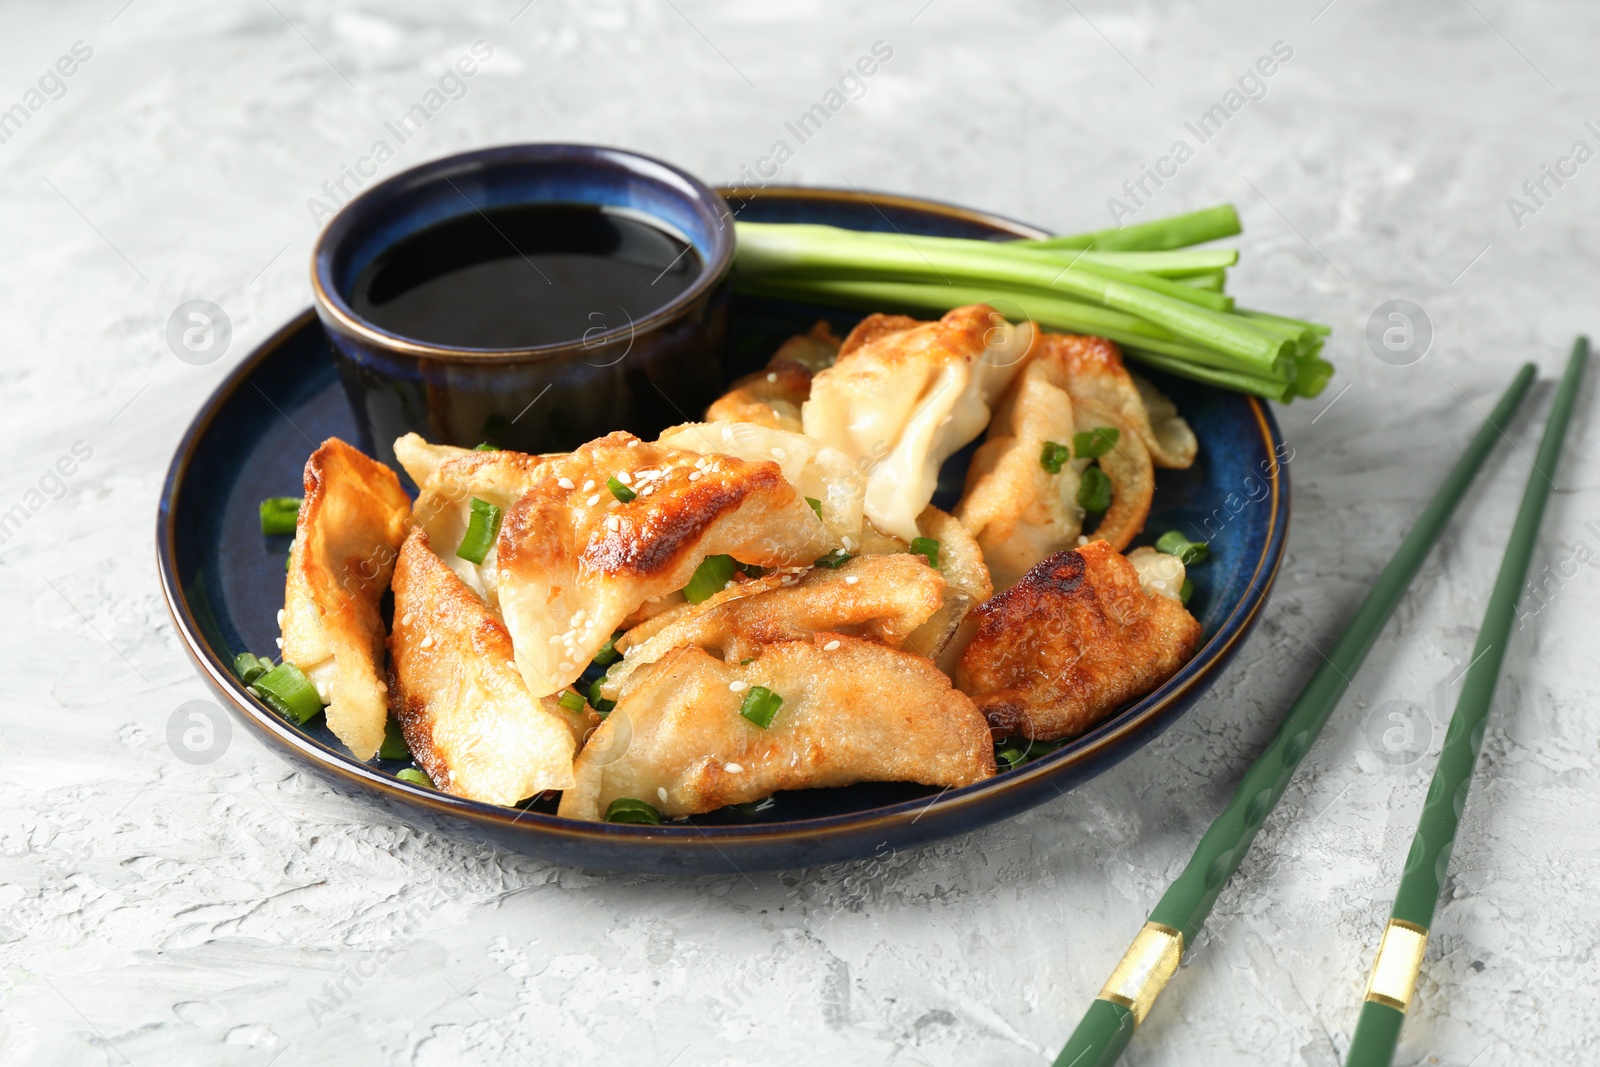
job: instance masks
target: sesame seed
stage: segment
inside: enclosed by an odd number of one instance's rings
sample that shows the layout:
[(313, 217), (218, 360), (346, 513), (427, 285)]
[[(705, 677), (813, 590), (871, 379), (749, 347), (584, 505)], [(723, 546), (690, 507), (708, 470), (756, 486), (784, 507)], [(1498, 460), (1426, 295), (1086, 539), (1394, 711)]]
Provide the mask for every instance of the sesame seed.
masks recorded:
[(430, 635), (424, 637), (420, 643), (420, 647), (424, 649), (430, 648), (434, 643), (432, 636)]
[(836, 650), (840, 647), (841, 643), (839, 640), (831, 640), (823, 646), (824, 651), (832, 651)]
[(588, 506), (596, 506), (599, 502), (600, 498), (599, 494), (594, 494), (589, 497), (587, 501)]
[(700, 480), (702, 476), (701, 472), (697, 470), (690, 474), (689, 479), (692, 482)]
[(749, 688), (749, 683), (737, 680), (729, 684), (730, 691), (737, 693), (745, 690)]
[(641, 443), (639, 439), (636, 438), (631, 440), (627, 443), (627, 447), (637, 447)]
[(276, 643), (277, 647), (281, 650), (284, 644), (283, 638), (281, 636), (276, 639)]
[(558, 664), (558, 669), (564, 672), (571, 671), (574, 665), (568, 661), (563, 661)]
[(284, 609), (279, 609), (276, 614), (276, 621), (280, 628), (282, 627), (285, 615)]
[(846, 584), (853, 585), (859, 583), (859, 577), (855, 575), (848, 575), (845, 579)]
[(614, 514), (609, 516), (606, 521), (607, 529), (614, 532), (619, 530), (621, 525), (619, 517)]
[(580, 609), (570, 618), (569, 625), (575, 627), (579, 625), (583, 622), (586, 612), (582, 609)]
[(622, 471), (617, 474), (617, 478), (622, 484), (627, 485), (632, 484), (633, 478), (629, 472), (625, 471)]
[(842, 547), (848, 552), (854, 551), (854, 544), (853, 539), (847, 535), (842, 537)]
[(414, 615), (408, 612), (402, 616), (400, 621), (402, 626), (408, 627), (412, 625), (414, 620)]
[(775, 383), (778, 379), (776, 372), (769, 372), (766, 376), (766, 380), (770, 383)]
[(571, 490), (575, 489), (575, 484), (570, 478), (564, 477), (558, 478), (558, 486), (565, 490)]
[(664, 802), (668, 800), (668, 794), (665, 787), (658, 787), (657, 794), (659, 799)]
[(744, 769), (740, 764), (731, 762), (724, 765), (724, 770), (728, 773), (742, 773)]
[(786, 458), (786, 452), (782, 449), (774, 446), (770, 451), (775, 458), (781, 460)]
[(596, 484), (592, 479), (584, 481), (582, 488), (582, 492), (588, 492), (594, 489)]

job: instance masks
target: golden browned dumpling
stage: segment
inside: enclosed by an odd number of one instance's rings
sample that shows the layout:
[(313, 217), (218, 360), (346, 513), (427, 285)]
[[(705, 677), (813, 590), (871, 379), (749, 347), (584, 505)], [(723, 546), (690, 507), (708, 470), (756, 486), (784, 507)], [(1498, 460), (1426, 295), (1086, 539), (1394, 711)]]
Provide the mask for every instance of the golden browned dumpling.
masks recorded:
[(566, 789), (572, 785), (572, 765), (578, 742), (600, 719), (591, 711), (570, 712), (559, 705), (555, 697), (532, 698), (515, 666), (511, 640), (504, 627), (475, 594), (430, 549), (427, 533), (415, 527), (403, 544), (393, 577), (394, 627), (390, 638), (392, 703), (410, 751), (438, 788), (457, 796), (496, 804), (512, 804), (548, 789)]
[(836, 568), (816, 567), (800, 575), (781, 572), (729, 587), (698, 605), (685, 605), (633, 629), (616, 642), (625, 659), (609, 668), (601, 693), (614, 701), (635, 671), (688, 644), (715, 651), (733, 663), (755, 655), (761, 643), (804, 638), (821, 631), (866, 637), (897, 648), (942, 607), (946, 580), (919, 555), (905, 554), (855, 557)]
[[(561, 796), (560, 816), (597, 821), (618, 798), (646, 801), (671, 818), (761, 799), (779, 790), (839, 786), (865, 781), (904, 781), (936, 786), (963, 786), (994, 775), (991, 734), (970, 700), (926, 659), (866, 639), (824, 632), (806, 639), (779, 641), (760, 646), (748, 663), (726, 662), (695, 646), (684, 647), (634, 674), (607, 719), (580, 753), (575, 767), (576, 785)], [(754, 687), (763, 687), (782, 701), (765, 729), (740, 713)]]
[[(965, 493), (956, 513), (977, 539), (998, 589), (1006, 589), (1042, 559), (1077, 543), (1086, 515), (1077, 497), (1091, 459), (1073, 452), (1075, 434), (1115, 430), (1115, 440), (1095, 461), (1110, 483), (1111, 505), (1099, 516), (1094, 535), (1120, 551), (1142, 530), (1154, 489), (1152, 461), (1139, 426), (1149, 427), (1135, 393), (1136, 418), (1125, 408), (1106, 408), (1093, 388), (1080, 400), (1074, 378), (1090, 367), (1100, 374), (1112, 361), (1120, 371), (1120, 355), (1103, 339), (1044, 333), (1023, 371), (1000, 400), (986, 439), (969, 464)], [(1044, 461), (1046, 448), (1059, 450), (1049, 468)]]
[(705, 557), (726, 554), (743, 563), (772, 568), (807, 566), (826, 551), (828, 537), (818, 517), (773, 462), (752, 463), (724, 455), (706, 455), (644, 442), (619, 431), (586, 444), (567, 456), (548, 457), (533, 475), (529, 488), (504, 515), (497, 549), (498, 604), (517, 651), (517, 663), (533, 695), (551, 695), (573, 683), (619, 624), (651, 598), (682, 590)]
[(750, 422), (725, 421), (684, 424), (670, 428), (659, 437), (660, 444), (707, 454), (728, 455), (751, 462), (776, 461), (786, 480), (806, 498), (817, 500), (816, 509), (830, 536), (830, 546), (854, 551), (861, 535), (866, 478), (860, 469), (841, 452), (804, 435)]
[(957, 687), (971, 695), (997, 734), (1015, 734), (1036, 740), (1054, 740), (1084, 733), (1122, 703), (1143, 695), (1170, 677), (1194, 653), (1202, 629), (1174, 595), (1146, 588), (1135, 565), (1101, 540), (1045, 559), (1015, 585), (974, 611), (975, 633), (961, 657), (955, 676)]
[(1031, 322), (1013, 326), (985, 304), (951, 310), (941, 320), (902, 328), (904, 319), (873, 319), (856, 330), (868, 339), (842, 354), (834, 365), (816, 374), (801, 415), (805, 434), (837, 449), (867, 473), (863, 512), (877, 530), (909, 542), (918, 536), (916, 519), (932, 499), (942, 461), (980, 434), (989, 421), (992, 404), (1016, 374), (1037, 336)]
[(840, 346), (826, 322), (819, 320), (808, 334), (790, 337), (777, 351), (764, 369), (735, 380), (728, 391), (707, 409), (707, 422), (741, 422), (799, 433), (801, 429), (800, 408), (808, 397), (813, 374), (832, 364)]
[(414, 523), (426, 530), (435, 553), (493, 610), (498, 610), (498, 548), (492, 542), (480, 564), (456, 554), (469, 528), (474, 498), (506, 511), (534, 484), (547, 457), (503, 450), (480, 451), (428, 444), (413, 433), (395, 441), (397, 457), (420, 489), (412, 514)]
[(1078, 335), (1051, 335), (1052, 354), (1065, 369), (1068, 390), (1077, 403), (1095, 406), (1118, 424), (1127, 426), (1142, 439), (1156, 467), (1186, 468), (1193, 464), (1198, 448), (1197, 439), (1174, 405), (1148, 382), (1127, 372), (1119, 348), (1106, 338)]
[(359, 760), (371, 759), (384, 738), (387, 702), (382, 672), (384, 629), (378, 608), (407, 526), (411, 504), (393, 471), (336, 438), (328, 438), (308, 459), (304, 473), (304, 493), (289, 561), (282, 626), (283, 656), (307, 675), (325, 704), (327, 725)]

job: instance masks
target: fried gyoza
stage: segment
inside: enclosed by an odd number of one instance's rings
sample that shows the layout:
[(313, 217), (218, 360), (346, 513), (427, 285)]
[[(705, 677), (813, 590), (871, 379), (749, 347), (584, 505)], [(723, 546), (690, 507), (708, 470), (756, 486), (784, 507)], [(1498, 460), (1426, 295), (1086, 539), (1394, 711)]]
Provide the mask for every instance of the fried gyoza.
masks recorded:
[(821, 518), (831, 537), (830, 547), (841, 547), (850, 552), (861, 535), (865, 478), (855, 464), (841, 452), (804, 435), (750, 422), (723, 421), (674, 426), (663, 433), (657, 443), (707, 454), (728, 455), (751, 462), (773, 461), (779, 465), (785, 479), (805, 496), (818, 501)]
[(384, 628), (378, 607), (407, 527), (410, 503), (393, 471), (336, 438), (329, 438), (309, 457), (304, 470), (304, 500), (300, 508), (288, 568), (282, 628), (282, 655), (308, 676), (325, 704), (327, 725), (359, 760), (371, 759), (384, 738), (386, 718), (386, 689), (382, 674)]
[[(930, 504), (917, 518), (919, 536), (937, 541), (937, 568), (945, 582), (942, 606), (910, 635), (904, 646), (909, 650), (934, 659), (947, 646), (971, 608), (988, 599), (995, 591), (980, 547), (963, 525), (954, 517)], [(868, 524), (864, 529), (860, 551), (864, 555), (908, 553), (910, 546), (898, 538), (879, 533)]]
[[(1116, 430), (1116, 440), (1097, 462), (1111, 484), (1111, 505), (1101, 516), (1094, 535), (1120, 551), (1140, 532), (1149, 509), (1154, 487), (1152, 462), (1136, 419), (1102, 405), (1094, 388), (1081, 400), (1075, 393), (1075, 376), (1097, 367), (1090, 376), (1102, 375), (1111, 360), (1120, 372), (1120, 354), (1103, 339), (1045, 333), (1023, 371), (1001, 399), (984, 444), (976, 452), (968, 469), (966, 491), (956, 513), (977, 538), (998, 588), (1006, 589), (1042, 559), (1077, 543), (1085, 513), (1076, 501), (1082, 477), (1091, 460), (1080, 456), (1060, 462), (1058, 472), (1045, 468), (1041, 457), (1049, 444), (1070, 448), (1075, 434), (1101, 429)], [(1140, 419), (1144, 408), (1133, 397)]]
[(1031, 322), (1013, 326), (985, 304), (951, 310), (938, 322), (916, 323), (906, 319), (872, 316), (855, 331), (868, 339), (843, 353), (834, 365), (816, 374), (801, 415), (805, 434), (838, 449), (867, 473), (864, 513), (878, 530), (908, 542), (918, 536), (916, 518), (932, 499), (940, 465), (951, 454), (975, 438), (989, 421), (991, 405), (1014, 377), (1037, 337)]
[(816, 567), (801, 575), (778, 573), (727, 588), (698, 605), (687, 605), (634, 628), (616, 643), (625, 658), (608, 671), (601, 694), (614, 701), (634, 672), (689, 644), (715, 651), (733, 663), (755, 655), (762, 643), (805, 638), (822, 631), (866, 637), (897, 648), (942, 607), (946, 580), (919, 555), (904, 554), (855, 557), (837, 568)]
[(510, 451), (480, 451), (428, 444), (413, 433), (396, 440), (394, 450), (407, 472), (421, 489), (412, 511), (413, 521), (426, 531), (440, 558), (492, 609), (498, 609), (498, 549), (492, 544), (481, 565), (455, 554), (470, 524), (472, 498), (477, 498), (508, 511), (534, 483), (546, 457)]
[(1122, 703), (1147, 693), (1171, 676), (1194, 653), (1202, 628), (1175, 597), (1145, 588), (1136, 566), (1101, 540), (1041, 561), (1018, 583), (974, 611), (975, 633), (961, 657), (955, 676), (957, 686), (972, 697), (997, 733), (1019, 734), (1033, 740), (1054, 740), (1084, 733)]
[[(860, 638), (824, 632), (808, 638), (762, 644), (749, 663), (726, 662), (692, 645), (634, 673), (613, 711), (581, 751), (575, 766), (576, 785), (563, 794), (558, 814), (569, 818), (601, 820), (612, 802), (625, 797), (646, 801), (673, 818), (764, 798), (779, 790), (839, 786), (865, 781), (904, 781), (955, 788), (993, 776), (994, 764), (990, 731), (968, 698), (924, 658)], [(765, 730), (741, 715), (741, 705), (750, 687), (763, 686), (783, 699), (774, 719)]]
[(568, 712), (551, 696), (535, 699), (529, 693), (515, 665), (510, 637), (501, 623), (443, 561), (430, 550), (428, 535), (415, 527), (403, 544), (393, 577), (394, 627), (390, 640), (392, 705), (412, 754), (438, 788), (459, 797), (510, 805), (548, 789), (566, 789), (572, 785), (572, 762), (582, 734), (600, 721), (592, 711)]
[(818, 321), (808, 334), (793, 336), (782, 344), (764, 369), (735, 380), (728, 391), (706, 410), (707, 422), (729, 422), (752, 423), (769, 428), (799, 433), (801, 429), (801, 407), (809, 396), (812, 376), (832, 363), (841, 346), (825, 321)]
[(642, 442), (628, 433), (616, 432), (588, 443), (568, 455), (547, 458), (532, 475), (529, 488), (504, 515), (497, 548), (499, 606), (516, 649), (518, 666), (533, 696), (555, 694), (576, 680), (619, 623), (653, 597), (680, 591), (706, 556), (726, 554), (743, 563), (772, 568), (807, 566), (826, 551), (828, 535), (818, 518), (773, 462), (752, 463), (724, 455), (709, 455)]
[(1068, 391), (1077, 403), (1096, 407), (1120, 426), (1127, 426), (1142, 439), (1156, 467), (1185, 469), (1193, 464), (1199, 446), (1189, 425), (1178, 415), (1176, 407), (1150, 383), (1127, 372), (1118, 346), (1105, 338), (1079, 335), (1051, 335), (1052, 354), (1065, 368)]

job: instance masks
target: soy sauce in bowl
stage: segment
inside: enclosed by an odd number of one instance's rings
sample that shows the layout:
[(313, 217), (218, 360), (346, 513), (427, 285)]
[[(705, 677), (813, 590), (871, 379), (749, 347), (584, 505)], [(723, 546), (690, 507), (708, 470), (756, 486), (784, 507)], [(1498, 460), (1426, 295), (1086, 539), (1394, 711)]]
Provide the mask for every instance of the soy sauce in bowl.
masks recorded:
[(633, 322), (670, 303), (693, 284), (704, 268), (698, 253), (685, 240), (645, 216), (628, 210), (580, 204), (534, 203), (493, 207), (456, 216), (418, 231), (390, 247), (360, 273), (349, 296), (354, 312), (387, 332), (421, 342), (467, 349), (509, 349), (570, 342)]

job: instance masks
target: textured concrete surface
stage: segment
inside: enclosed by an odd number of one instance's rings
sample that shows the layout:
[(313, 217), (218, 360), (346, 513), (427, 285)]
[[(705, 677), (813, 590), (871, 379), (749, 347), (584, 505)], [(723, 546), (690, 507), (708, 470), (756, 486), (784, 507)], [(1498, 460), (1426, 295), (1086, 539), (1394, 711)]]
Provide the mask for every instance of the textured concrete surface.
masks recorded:
[[(0, 509), (28, 510), (0, 547), (0, 1064), (668, 1063), (1046, 1063), (1366, 585), (1519, 360), (1556, 371), (1574, 332), (1595, 328), (1594, 216), (1600, 205), (1600, 80), (1591, 55), (1600, 15), (1591, 5), (1347, 0), (1209, 5), (894, 0), (876, 4), (504, 0), (476, 4), (99, 1), (0, 10), (0, 109), (22, 102), (29, 117), (0, 146)], [(201, 768), (175, 758), (168, 725), (183, 702), (206, 698), (160, 605), (152, 559), (154, 502), (169, 455), (195, 407), (248, 348), (305, 305), (315, 199), (480, 39), (493, 54), (379, 174), (464, 147), (528, 138), (634, 145), (724, 181), (791, 141), (778, 180), (909, 191), (969, 203), (1065, 230), (1105, 224), (1113, 195), (1146, 216), (1233, 199), (1248, 225), (1234, 287), (1249, 303), (1334, 323), (1339, 377), (1324, 398), (1278, 412), (1296, 452), (1291, 549), (1263, 625), (1214, 692), (1156, 744), (1073, 794), (971, 837), (853, 867), (683, 881), (597, 876), (455, 843), (374, 818), (237, 731), (222, 758)], [(1128, 1052), (1130, 1064), (1335, 1064), (1348, 1044), (1363, 981), (1538, 433), (1526, 417), (1496, 457), (1219, 906), (1206, 936)], [(1551, 567), (1544, 604), (1515, 638), (1400, 1061), (1457, 1066), (1600, 1061), (1592, 982), (1600, 893), (1595, 646), (1600, 467), (1591, 388), (1560, 474), (1535, 567)], [(233, 325), (224, 357), (201, 367), (176, 360), (163, 335), (172, 309), (191, 298), (215, 301)], [(1397, 298), (1426, 309), (1432, 346), (1378, 360), (1363, 337), (1375, 308)], [(893, 57), (803, 146), (783, 126), (820, 100), (877, 40)], [(1188, 128), (1278, 42), (1291, 52), (1203, 145)], [(1148, 166), (1176, 173), (1134, 205), (1120, 187)], [(59, 82), (41, 76), (79, 42), (92, 54)], [(1160, 162), (1180, 137), (1194, 150), (1181, 166)]]

